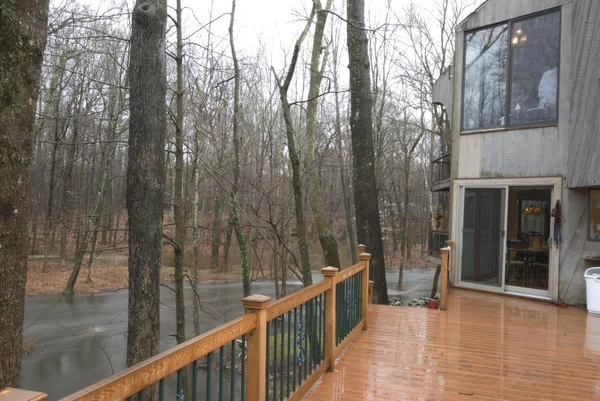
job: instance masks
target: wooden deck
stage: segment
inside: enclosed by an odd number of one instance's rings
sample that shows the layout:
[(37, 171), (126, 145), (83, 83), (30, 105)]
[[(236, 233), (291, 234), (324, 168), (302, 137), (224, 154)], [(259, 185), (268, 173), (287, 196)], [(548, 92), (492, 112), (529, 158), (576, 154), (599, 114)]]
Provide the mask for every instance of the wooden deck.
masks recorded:
[(574, 308), (560, 308), (550, 304), (504, 296), (454, 289), (450, 293), (448, 311), (373, 305), (369, 313), (369, 330), (361, 334), (339, 359), (335, 372), (327, 373), (304, 399), (309, 400), (552, 400), (558, 401), (581, 400), (600, 400), (600, 316), (588, 315), (586, 311)]

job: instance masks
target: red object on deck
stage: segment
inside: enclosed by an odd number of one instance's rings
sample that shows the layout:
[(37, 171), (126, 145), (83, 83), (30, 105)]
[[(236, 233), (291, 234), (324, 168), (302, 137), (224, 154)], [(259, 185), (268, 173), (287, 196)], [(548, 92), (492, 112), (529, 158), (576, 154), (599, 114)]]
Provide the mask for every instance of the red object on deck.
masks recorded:
[(427, 303), (427, 308), (430, 309), (438, 309), (438, 300), (433, 299), (429, 299)]

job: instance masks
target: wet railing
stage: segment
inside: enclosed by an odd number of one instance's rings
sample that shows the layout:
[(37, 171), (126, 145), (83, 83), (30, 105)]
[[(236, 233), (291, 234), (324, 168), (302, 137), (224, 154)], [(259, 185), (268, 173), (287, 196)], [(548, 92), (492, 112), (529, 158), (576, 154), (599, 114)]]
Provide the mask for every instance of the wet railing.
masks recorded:
[(428, 251), (429, 255), (439, 258), (441, 254), (440, 252), (441, 248), (445, 247), (448, 239), (449, 238), (448, 231), (440, 230), (430, 230), (429, 235), (428, 247)]
[[(368, 275), (370, 255), (364, 252), (364, 246), (359, 246), (359, 263), (340, 272), (334, 267), (322, 268), (324, 280), (272, 303), (270, 297), (257, 294), (244, 298), (242, 302), (247, 311), (246, 315), (185, 342), (64, 398), (60, 401), (105, 400), (203, 400), (280, 401), (301, 399), (325, 371), (334, 371), (336, 358), (367, 325), (367, 302), (369, 291)], [(0, 389), (0, 399), (14, 397), (21, 401), (45, 400), (46, 394), (22, 390)], [(199, 373), (205, 371), (203, 381)]]

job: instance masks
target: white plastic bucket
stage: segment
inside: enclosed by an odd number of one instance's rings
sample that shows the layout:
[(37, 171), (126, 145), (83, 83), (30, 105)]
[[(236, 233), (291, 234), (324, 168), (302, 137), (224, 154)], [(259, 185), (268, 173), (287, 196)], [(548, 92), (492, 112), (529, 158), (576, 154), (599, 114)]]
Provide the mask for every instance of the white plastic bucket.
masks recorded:
[(593, 267), (588, 269), (587, 269), (584, 275), (586, 283), (587, 303), (587, 309), (589, 313), (600, 314), (600, 267)]

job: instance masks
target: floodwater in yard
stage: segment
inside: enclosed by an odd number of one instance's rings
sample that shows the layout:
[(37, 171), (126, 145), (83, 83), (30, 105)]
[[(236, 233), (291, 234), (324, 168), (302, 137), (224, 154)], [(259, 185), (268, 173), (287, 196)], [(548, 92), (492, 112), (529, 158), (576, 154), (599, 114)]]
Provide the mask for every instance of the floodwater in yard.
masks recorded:
[[(30, 354), (24, 357), (22, 364), (21, 388), (48, 393), (50, 400), (56, 400), (125, 369), (128, 290), (118, 290), (90, 295), (77, 295), (70, 297), (59, 295), (43, 295), (27, 297), (25, 301), (25, 312), (24, 335), (27, 344), (38, 345)], [(200, 313), (200, 328), (203, 333), (245, 313), (241, 304), (242, 286), (240, 281), (199, 285), (198, 290), (203, 309)], [(169, 288), (160, 287), (160, 351), (175, 346), (175, 323), (174, 294)], [(416, 289), (402, 297), (414, 298), (430, 290), (434, 269), (415, 269), (405, 271), (405, 282)], [(268, 281), (257, 281), (252, 284), (252, 293), (275, 296), (273, 283)], [(192, 290), (189, 286), (185, 290), (187, 334), (192, 333)], [(174, 377), (166, 382), (166, 395), (174, 398)], [(390, 290), (395, 287), (397, 272), (389, 272), (387, 276)], [(206, 370), (200, 369), (198, 378), (201, 391), (205, 388)], [(230, 371), (226, 370), (223, 378), (227, 396), (230, 390)], [(217, 392), (218, 371), (212, 371), (213, 394)], [(288, 293), (300, 289), (300, 283), (290, 283)], [(314, 282), (322, 280), (321, 274), (313, 274)], [(239, 379), (235, 386), (236, 394), (240, 394)]]
[[(128, 255), (120, 252), (114, 251), (103, 251), (94, 258), (94, 264), (97, 265), (122, 266), (128, 266)], [(29, 258), (31, 260), (44, 260), (44, 255), (30, 255)], [(48, 260), (56, 260), (60, 259), (60, 255), (49, 255)], [(90, 252), (86, 252), (84, 256), (84, 262), (88, 262)]]

